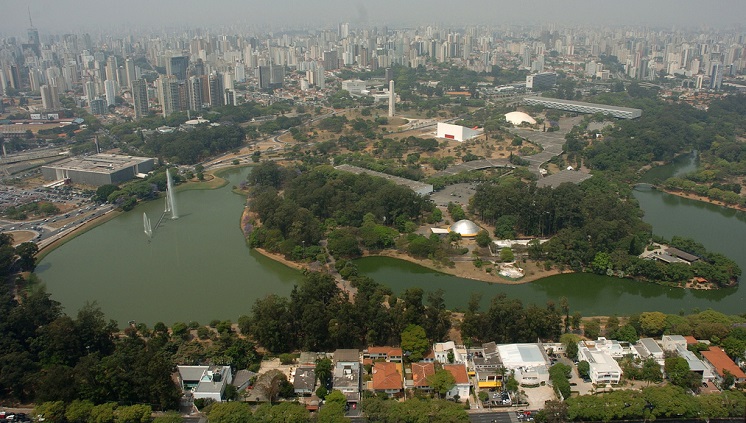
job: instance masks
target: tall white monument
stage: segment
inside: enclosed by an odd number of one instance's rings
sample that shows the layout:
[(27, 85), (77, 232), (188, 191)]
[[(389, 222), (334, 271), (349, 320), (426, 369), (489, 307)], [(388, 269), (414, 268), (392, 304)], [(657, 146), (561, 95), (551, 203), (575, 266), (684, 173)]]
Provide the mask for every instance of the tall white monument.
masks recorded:
[(394, 80), (389, 81), (389, 111), (388, 116), (392, 118), (395, 114), (395, 103), (396, 99), (394, 89)]

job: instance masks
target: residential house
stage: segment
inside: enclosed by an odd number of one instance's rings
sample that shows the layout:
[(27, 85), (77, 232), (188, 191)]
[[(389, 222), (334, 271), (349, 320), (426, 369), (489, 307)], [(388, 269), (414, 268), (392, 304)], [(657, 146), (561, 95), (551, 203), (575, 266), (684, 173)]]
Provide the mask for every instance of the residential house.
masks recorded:
[(690, 371), (698, 373), (703, 376), (702, 377), (703, 382), (715, 381), (715, 376), (711, 369), (701, 360), (692, 352), (685, 347), (687, 346), (677, 345), (675, 350), (678, 355), (686, 360), (689, 366)]
[(465, 364), (443, 364), (443, 369), (449, 372), (453, 375), (455, 382), (454, 387), (446, 393), (446, 398), (453, 398), (457, 396), (461, 399), (467, 399), (469, 396), (471, 385), (467, 373)]
[(401, 363), (403, 360), (403, 352), (401, 348), (395, 347), (383, 346), (377, 347), (373, 346), (363, 351), (363, 358), (365, 359), (369, 358), (373, 361), (379, 360), (383, 360), (389, 362), (396, 362)]
[(296, 395), (301, 396), (308, 396), (314, 394), (316, 385), (315, 367), (300, 367), (295, 369), (292, 375), (292, 382)]
[(347, 398), (348, 402), (357, 402), (360, 400), (361, 380), (361, 375), (360, 352), (356, 349), (340, 349), (335, 351), (334, 358), (333, 388), (341, 391)]
[(650, 357), (654, 358), (660, 365), (663, 365), (664, 357), (664, 352), (655, 340), (651, 338), (641, 338), (638, 342), (638, 346), (641, 347), (637, 349), (640, 355), (643, 360)]
[[(435, 343), (433, 346), (433, 352), (435, 356), (435, 361), (445, 364), (456, 363), (465, 363), (467, 358), (466, 349), (462, 346), (458, 346), (452, 341), (446, 341), (448, 342)], [(448, 359), (452, 356), (452, 361)]]
[(218, 402), (222, 401), (226, 386), (232, 382), (232, 374), (230, 366), (208, 366), (177, 366), (180, 385), (183, 391), (191, 393), (193, 399), (211, 399)]
[(661, 343), (664, 351), (676, 351), (678, 346), (683, 346), (686, 350), (687, 342), (685, 337), (681, 335), (663, 335), (662, 338)]
[(239, 370), (233, 378), (232, 385), (235, 386), (237, 391), (241, 392), (248, 388), (252, 379), (258, 374), (248, 370), (242, 369), (244, 370)]
[(622, 375), (622, 371), (619, 365), (613, 357), (606, 351), (599, 349), (593, 341), (580, 341), (578, 344), (578, 360), (588, 362), (590, 366), (590, 377), (592, 382), (598, 384), (619, 384)]
[(721, 347), (711, 347), (706, 351), (701, 352), (704, 362), (712, 369), (715, 376), (716, 383), (722, 386), (727, 372), (731, 374), (734, 378), (736, 383), (741, 383), (746, 382), (746, 375), (742, 369), (736, 365), (724, 351)]
[(433, 363), (411, 363), (411, 385), (409, 384), (410, 380), (407, 380), (407, 388), (411, 388), (429, 391), (431, 388), (429, 384), (428, 378), (435, 374), (435, 367)]
[(403, 391), (403, 378), (402, 363), (384, 362), (375, 362), (372, 371), (373, 374), (372, 385), (373, 390), (379, 392), (383, 392), (391, 396), (395, 396), (401, 394)]

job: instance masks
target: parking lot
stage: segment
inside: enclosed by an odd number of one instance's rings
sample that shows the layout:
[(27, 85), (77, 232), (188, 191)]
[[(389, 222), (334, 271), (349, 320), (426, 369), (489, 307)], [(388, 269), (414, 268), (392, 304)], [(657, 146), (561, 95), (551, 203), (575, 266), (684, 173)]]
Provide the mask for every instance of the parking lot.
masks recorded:
[(459, 204), (464, 207), (468, 204), (469, 200), (476, 192), (477, 183), (461, 183), (447, 186), (441, 190), (433, 193), (430, 196), (437, 206), (446, 207), (450, 201), (451, 202)]

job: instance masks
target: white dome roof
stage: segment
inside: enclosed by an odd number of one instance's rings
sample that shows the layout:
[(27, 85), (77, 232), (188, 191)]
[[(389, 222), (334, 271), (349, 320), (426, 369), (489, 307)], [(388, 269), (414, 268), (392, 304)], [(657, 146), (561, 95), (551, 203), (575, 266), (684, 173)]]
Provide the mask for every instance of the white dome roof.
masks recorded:
[(509, 113), (505, 114), (505, 120), (515, 125), (519, 125), (524, 122), (527, 122), (531, 124), (536, 124), (536, 121), (529, 115), (523, 112), (514, 111)]
[(450, 226), (450, 231), (457, 233), (465, 237), (476, 236), (479, 231), (480, 231), (480, 227), (473, 222), (465, 219), (456, 222)]

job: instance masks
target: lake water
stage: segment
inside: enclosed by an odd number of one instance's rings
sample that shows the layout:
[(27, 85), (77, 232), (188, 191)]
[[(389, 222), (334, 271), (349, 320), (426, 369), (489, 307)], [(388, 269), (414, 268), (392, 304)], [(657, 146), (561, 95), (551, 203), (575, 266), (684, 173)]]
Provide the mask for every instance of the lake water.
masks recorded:
[(117, 320), (121, 326), (131, 320), (151, 324), (161, 321), (169, 325), (178, 321), (197, 321), (204, 324), (214, 319), (235, 319), (242, 314), (247, 314), (256, 299), (271, 293), (288, 296), (294, 284), (301, 279), (300, 273), (250, 250), (246, 245), (240, 229), (240, 220), (245, 198), (232, 192), (231, 187), (245, 180), (250, 168), (226, 171), (222, 176), (229, 180), (228, 186), (214, 190), (187, 190), (176, 193), (176, 200), (181, 217), (177, 220), (164, 220), (149, 243), (143, 229), (142, 212), (147, 213), (154, 226), (163, 211), (164, 201), (155, 201), (139, 205), (135, 210), (125, 213), (79, 236), (51, 253), (40, 262), (36, 272), (46, 284), (52, 298), (62, 303), (68, 314), (73, 314), (88, 301), (96, 301), (108, 317)]
[[(244, 180), (250, 168), (227, 171), (228, 186), (215, 190), (179, 191), (175, 197), (182, 217), (159, 228), (149, 244), (142, 228), (142, 212), (148, 213), (154, 224), (164, 209), (161, 200), (144, 204), (72, 240), (43, 259), (36, 270), (54, 299), (61, 302), (68, 313), (73, 314), (88, 301), (96, 301), (107, 315), (123, 325), (130, 320), (152, 324), (156, 322), (196, 321), (206, 323), (214, 319), (235, 319), (248, 312), (255, 300), (269, 294), (288, 295), (302, 274), (251, 251), (246, 245), (238, 225), (245, 199), (231, 192), (231, 187)], [(542, 304), (566, 296), (573, 310), (586, 315), (627, 314), (655, 310), (671, 313), (711, 308), (727, 313), (743, 313), (746, 302), (744, 287), (713, 291), (689, 291), (629, 280), (588, 274), (564, 274), (521, 285), (500, 285), (449, 276), (404, 261), (388, 258), (371, 257), (357, 260), (360, 271), (399, 293), (409, 287), (419, 286), (428, 291), (443, 289), (448, 308), (464, 308), (472, 292), (481, 293), (485, 306), (495, 294), (502, 292), (528, 303)], [(667, 237), (679, 235), (695, 238), (709, 249), (727, 254), (746, 270), (746, 215), (742, 213), (637, 187), (634, 193), (655, 233)], [(674, 165), (655, 168), (654, 178), (662, 179), (694, 168), (691, 158), (683, 157)]]

